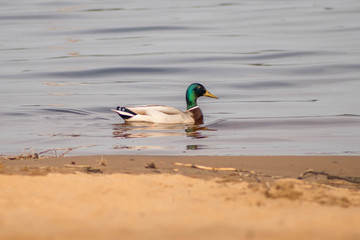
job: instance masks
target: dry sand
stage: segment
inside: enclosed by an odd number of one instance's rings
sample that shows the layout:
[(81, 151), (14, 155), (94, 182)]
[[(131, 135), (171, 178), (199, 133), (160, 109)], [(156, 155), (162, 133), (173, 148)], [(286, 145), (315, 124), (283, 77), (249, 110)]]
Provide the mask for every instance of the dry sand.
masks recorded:
[[(206, 157), (132, 156), (90, 156), (78, 157), (17, 160), (2, 160), (0, 167), (0, 239), (360, 239), (360, 184), (336, 179), (327, 179), (320, 174), (302, 180), (296, 179), (301, 173), (310, 168), (318, 172), (323, 171), (334, 176), (345, 177), (360, 177), (360, 157), (333, 156), (329, 157)], [(209, 168), (201, 169), (202, 165)]]

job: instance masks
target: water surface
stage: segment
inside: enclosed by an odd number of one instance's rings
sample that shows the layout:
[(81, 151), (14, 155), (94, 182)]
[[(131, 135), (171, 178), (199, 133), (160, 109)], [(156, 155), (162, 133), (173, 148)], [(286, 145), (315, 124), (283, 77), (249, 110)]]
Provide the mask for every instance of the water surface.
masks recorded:
[[(340, 1), (237, 1), (233, 2), (211, 1), (104, 1), (46, 2), (33, 0), (1, 2), (0, 84), (1, 143), (0, 154), (18, 154), (29, 148), (36, 152), (52, 148), (83, 147), (72, 151), (71, 155), (104, 154), (281, 155), (309, 154), (326, 155), (359, 155), (360, 131), (360, 47), (360, 2), (350, 0)], [(164, 104), (185, 109), (185, 88), (193, 82), (200, 82), (221, 99), (201, 98), (199, 103), (205, 115), (205, 126), (166, 125), (148, 124), (129, 125), (109, 110), (119, 105)]]

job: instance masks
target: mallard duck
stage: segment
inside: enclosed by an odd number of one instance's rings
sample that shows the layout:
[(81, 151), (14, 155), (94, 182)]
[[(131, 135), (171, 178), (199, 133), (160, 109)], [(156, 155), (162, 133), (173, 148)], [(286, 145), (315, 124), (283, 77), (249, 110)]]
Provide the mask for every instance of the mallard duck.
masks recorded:
[(158, 105), (147, 105), (131, 107), (121, 107), (119, 106), (115, 109), (110, 109), (115, 112), (127, 122), (142, 122), (163, 123), (167, 123), (172, 124), (176, 123), (191, 124), (203, 124), (203, 115), (201, 110), (197, 104), (197, 99), (202, 96), (204, 96), (218, 99), (218, 97), (212, 94), (206, 90), (204, 86), (198, 83), (193, 83), (187, 88), (186, 92), (186, 96), (187, 110), (184, 112), (176, 108), (170, 106)]

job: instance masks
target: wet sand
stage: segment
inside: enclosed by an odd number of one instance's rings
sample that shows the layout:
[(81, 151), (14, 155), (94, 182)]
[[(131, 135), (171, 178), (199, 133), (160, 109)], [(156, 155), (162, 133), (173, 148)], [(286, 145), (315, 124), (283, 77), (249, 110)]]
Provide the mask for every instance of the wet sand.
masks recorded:
[[(260, 156), (242, 157), (204, 156), (192, 157), (170, 156), (88, 156), (18, 160), (1, 160), (0, 171), (0, 239), (173, 239), (360, 239), (360, 184), (347, 181), (360, 176), (360, 156)], [(317, 173), (325, 173), (341, 179), (329, 179), (322, 175), (309, 174), (302, 179), (297, 179), (305, 171), (310, 169)]]

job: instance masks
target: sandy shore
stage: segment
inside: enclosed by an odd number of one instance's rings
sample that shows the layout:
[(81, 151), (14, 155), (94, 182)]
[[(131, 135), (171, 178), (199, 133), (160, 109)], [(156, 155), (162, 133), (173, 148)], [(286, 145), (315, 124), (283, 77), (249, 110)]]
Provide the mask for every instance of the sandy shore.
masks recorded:
[[(308, 156), (254, 157), (227, 157), (209, 156), (189, 157), (153, 156), (90, 156), (86, 157), (77, 157), (13, 160), (1, 160), (0, 168), (0, 239), (251, 239), (360, 239), (360, 184), (348, 182), (360, 176), (360, 157), (338, 156), (312, 157)], [(309, 169), (314, 170), (300, 180), (296, 178)], [(324, 173), (329, 175), (340, 179), (327, 179)]]

